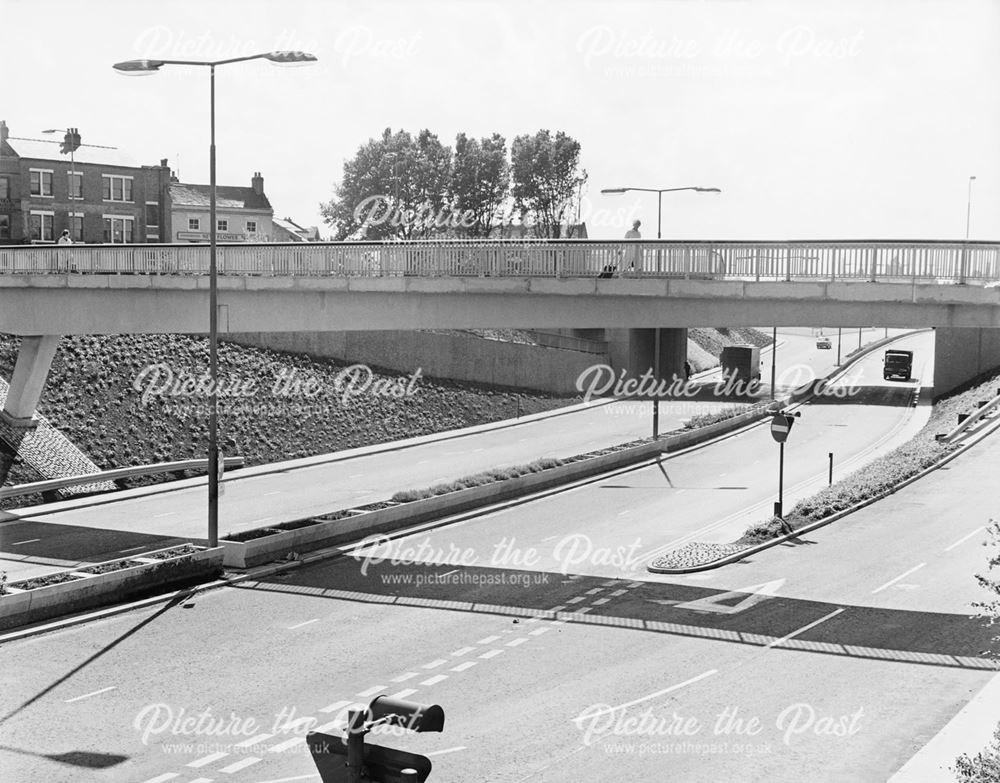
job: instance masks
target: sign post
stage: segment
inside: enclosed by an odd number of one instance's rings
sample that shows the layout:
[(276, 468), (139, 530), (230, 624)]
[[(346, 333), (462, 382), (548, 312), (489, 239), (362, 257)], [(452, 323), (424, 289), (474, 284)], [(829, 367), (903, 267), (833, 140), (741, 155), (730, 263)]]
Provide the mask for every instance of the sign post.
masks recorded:
[(772, 417), (770, 431), (773, 438), (779, 445), (779, 464), (778, 499), (774, 505), (774, 516), (781, 520), (783, 525), (783, 479), (784, 445), (796, 416), (797, 418), (801, 413), (789, 414), (778, 412)]

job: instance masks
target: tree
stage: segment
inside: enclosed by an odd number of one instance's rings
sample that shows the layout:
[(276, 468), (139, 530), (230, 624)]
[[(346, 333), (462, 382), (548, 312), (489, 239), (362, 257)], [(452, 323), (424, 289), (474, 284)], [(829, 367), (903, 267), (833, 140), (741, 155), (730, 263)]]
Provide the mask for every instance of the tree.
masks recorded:
[(579, 169), (580, 143), (560, 130), (553, 137), (548, 130), (540, 130), (533, 136), (527, 135), (515, 137), (511, 150), (512, 194), (516, 205), (534, 225), (536, 236), (559, 238), (572, 220), (581, 187), (587, 178), (586, 171)]
[(416, 140), (406, 131), (393, 132), (388, 127), (379, 139), (371, 139), (359, 149), (354, 158), (345, 162), (342, 180), (330, 202), (320, 204), (324, 222), (333, 227), (335, 239), (406, 239), (424, 237), (440, 229), (440, 213), (447, 199), (452, 150), (442, 145), (436, 135), (427, 130), (421, 131)]
[(501, 209), (510, 192), (510, 168), (507, 158), (506, 139), (499, 133), (479, 140), (468, 138), (465, 133), (459, 133), (456, 138), (453, 164), (450, 181), (451, 204), (456, 215), (455, 232), (461, 235), (476, 237), (488, 237), (500, 216)]

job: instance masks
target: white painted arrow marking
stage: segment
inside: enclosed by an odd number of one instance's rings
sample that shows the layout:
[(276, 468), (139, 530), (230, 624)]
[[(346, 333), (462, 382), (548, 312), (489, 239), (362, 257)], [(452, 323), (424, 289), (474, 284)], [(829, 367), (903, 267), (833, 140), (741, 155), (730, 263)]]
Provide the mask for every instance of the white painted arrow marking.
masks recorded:
[[(775, 597), (778, 590), (782, 587), (786, 580), (783, 578), (772, 581), (706, 597), (698, 600), (676, 604), (676, 608), (702, 612), (729, 614), (734, 614), (744, 611), (765, 600)], [(743, 598), (734, 604), (730, 603), (738, 598)]]

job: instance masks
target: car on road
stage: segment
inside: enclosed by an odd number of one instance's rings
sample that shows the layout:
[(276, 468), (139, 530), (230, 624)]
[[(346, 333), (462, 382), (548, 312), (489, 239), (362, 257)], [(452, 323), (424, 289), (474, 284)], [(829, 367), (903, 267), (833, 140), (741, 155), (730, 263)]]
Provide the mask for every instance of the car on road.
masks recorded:
[(816, 349), (832, 349), (832, 342), (828, 336), (820, 335), (816, 341)]

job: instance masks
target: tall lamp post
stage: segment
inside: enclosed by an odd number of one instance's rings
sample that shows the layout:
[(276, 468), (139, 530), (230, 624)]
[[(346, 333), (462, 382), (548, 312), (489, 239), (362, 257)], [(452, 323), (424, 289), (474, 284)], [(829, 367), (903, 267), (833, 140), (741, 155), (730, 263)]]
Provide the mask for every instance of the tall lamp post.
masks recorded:
[(73, 128), (61, 129), (56, 128), (43, 130), (42, 133), (47, 134), (59, 133), (60, 132), (65, 134), (63, 145), (63, 152), (68, 151), (70, 155), (71, 165), (71, 178), (68, 190), (68, 201), (75, 200), (73, 189), (76, 183), (75, 156), (75, 151), (81, 146), (79, 133), (77, 128)]
[[(657, 224), (657, 240), (662, 239), (662, 194), (667, 192), (688, 191), (722, 193), (721, 189), (712, 187), (704, 187), (691, 186), (685, 187), (658, 189), (634, 187), (607, 188), (600, 191), (605, 195), (622, 195), (629, 191), (640, 192), (650, 192), (657, 193), (658, 197)], [(654, 374), (656, 383), (659, 384), (660, 376), (660, 332), (659, 327), (655, 327), (654, 336)], [(653, 406), (653, 438), (658, 437), (659, 414), (658, 407), (658, 396), (654, 395)], [(657, 267), (660, 271), (659, 253), (661, 249), (657, 247)]]
[(218, 359), (217, 257), (215, 107), (215, 70), (217, 66), (258, 59), (265, 59), (277, 65), (299, 65), (315, 62), (317, 57), (303, 52), (285, 51), (274, 51), (247, 56), (216, 61), (198, 61), (145, 59), (125, 61), (114, 64), (113, 69), (125, 74), (147, 74), (155, 72), (165, 65), (203, 66), (210, 68), (210, 261), (209, 324), (210, 376), (208, 480), (208, 536), (209, 546), (218, 546), (218, 520), (219, 464), (217, 415)]
[(967, 211), (967, 220), (965, 240), (962, 251), (960, 265), (959, 283), (963, 285), (966, 281), (967, 269), (968, 243), (970, 235), (971, 217), (971, 200), (972, 184), (977, 176), (973, 175), (969, 177), (968, 186)]

